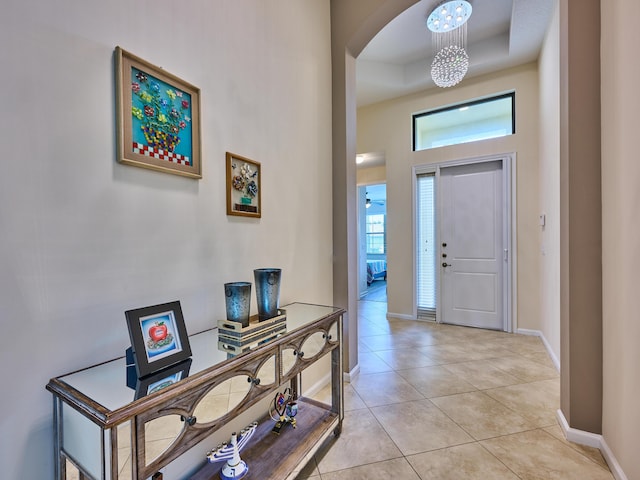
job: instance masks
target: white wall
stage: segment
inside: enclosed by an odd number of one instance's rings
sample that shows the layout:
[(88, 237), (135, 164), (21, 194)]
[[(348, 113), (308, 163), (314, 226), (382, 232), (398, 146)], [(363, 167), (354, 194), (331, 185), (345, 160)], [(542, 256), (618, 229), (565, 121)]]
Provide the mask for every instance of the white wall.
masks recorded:
[[(0, 133), (4, 152), (0, 176), (0, 314), (3, 344), (0, 355), (3, 383), (0, 412), (0, 476), (9, 480), (53, 478), (51, 395), (44, 388), (49, 378), (122, 355), (129, 343), (124, 310), (177, 299), (181, 301), (189, 333), (209, 328), (224, 315), (223, 282), (251, 279), (254, 267), (277, 266), (283, 269), (281, 304), (293, 301), (332, 303), (332, 240), (331, 199), (331, 83), (329, 1), (303, 2), (291, 0), (182, 1), (8, 0), (0, 17), (0, 51), (2, 104)], [(197, 180), (116, 164), (113, 51), (116, 44), (201, 88), (203, 180)], [(261, 220), (225, 216), (225, 150), (262, 162), (263, 214)]]
[(539, 213), (545, 215), (545, 225), (539, 229), (540, 235), (539, 257), (540, 261), (540, 329), (548, 343), (558, 364), (560, 357), (560, 136), (560, 87), (559, 8), (557, 4), (547, 32), (539, 60), (540, 82), (540, 204)]
[(357, 183), (360, 187), (360, 185), (366, 185), (382, 183), (386, 182), (386, 166), (375, 166), (377, 167), (359, 168), (357, 171)]
[[(453, 89), (430, 89), (420, 93), (358, 109), (358, 151), (385, 151), (388, 209), (387, 215), (388, 269), (388, 310), (391, 315), (412, 316), (414, 311), (413, 258), (413, 240), (411, 230), (414, 211), (412, 204), (412, 166), (486, 155), (517, 152), (517, 211), (518, 297), (517, 319), (519, 328), (540, 330), (539, 312), (538, 215), (539, 206), (538, 191), (538, 120), (539, 116), (538, 93), (538, 73), (536, 64), (528, 64), (517, 68), (482, 77), (466, 79)], [(460, 145), (412, 152), (411, 131), (412, 114), (418, 112), (512, 90), (516, 90), (516, 135)]]
[(640, 31), (636, 23), (640, 15), (640, 4), (635, 0), (618, 0), (601, 4), (602, 93), (602, 153), (603, 255), (603, 438), (617, 459), (628, 480), (640, 479), (640, 461), (638, 457), (638, 433), (640, 429), (640, 410), (637, 405), (640, 394), (640, 376), (637, 371), (640, 364), (640, 325), (638, 311), (638, 286), (640, 282), (640, 189), (640, 165), (638, 161), (638, 111), (640, 103), (637, 81), (640, 76), (640, 60), (635, 49), (640, 42)]

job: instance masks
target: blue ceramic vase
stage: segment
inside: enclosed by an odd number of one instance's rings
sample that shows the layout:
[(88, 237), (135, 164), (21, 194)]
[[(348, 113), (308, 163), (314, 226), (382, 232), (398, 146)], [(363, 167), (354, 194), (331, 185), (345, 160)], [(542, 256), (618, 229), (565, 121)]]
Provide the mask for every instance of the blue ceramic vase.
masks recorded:
[(257, 302), (259, 321), (267, 320), (278, 315), (281, 275), (281, 269), (277, 268), (262, 268), (254, 270), (254, 277), (255, 281)]
[(249, 325), (251, 294), (251, 282), (232, 282), (224, 284), (225, 290), (225, 299), (227, 320), (239, 322), (245, 327)]

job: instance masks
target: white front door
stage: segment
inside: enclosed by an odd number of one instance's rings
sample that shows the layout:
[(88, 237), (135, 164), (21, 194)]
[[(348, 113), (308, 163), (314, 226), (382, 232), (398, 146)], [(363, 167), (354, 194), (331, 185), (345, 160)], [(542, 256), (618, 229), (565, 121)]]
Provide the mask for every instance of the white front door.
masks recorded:
[(503, 308), (503, 272), (506, 253), (503, 249), (503, 182), (501, 161), (487, 162), (441, 168), (439, 185), (440, 241), (439, 265), (441, 277), (441, 322), (446, 323), (500, 330), (506, 330)]

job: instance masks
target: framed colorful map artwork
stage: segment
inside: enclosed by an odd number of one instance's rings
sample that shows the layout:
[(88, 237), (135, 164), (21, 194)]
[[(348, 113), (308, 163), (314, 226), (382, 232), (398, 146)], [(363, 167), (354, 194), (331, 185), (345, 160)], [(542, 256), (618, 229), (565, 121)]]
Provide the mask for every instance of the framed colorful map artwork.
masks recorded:
[(118, 162), (193, 178), (202, 178), (200, 136), (200, 90), (196, 87), (128, 52), (117, 46), (115, 50), (116, 84)]

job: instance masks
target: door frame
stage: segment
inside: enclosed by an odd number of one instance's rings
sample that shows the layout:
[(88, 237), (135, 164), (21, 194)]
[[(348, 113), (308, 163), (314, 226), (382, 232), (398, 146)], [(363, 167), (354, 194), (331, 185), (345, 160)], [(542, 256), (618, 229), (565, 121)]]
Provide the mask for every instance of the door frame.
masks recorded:
[[(359, 183), (356, 185), (357, 197), (357, 242), (358, 246), (357, 251), (357, 283), (358, 287), (357, 292), (358, 300), (362, 300), (365, 296), (368, 290), (367, 280), (367, 271), (366, 262), (367, 258), (366, 245), (366, 191), (367, 187), (375, 185), (388, 185), (386, 181), (372, 181), (364, 183)], [(389, 212), (387, 208), (385, 215)], [(385, 226), (385, 236), (386, 234), (386, 224)]]
[[(435, 177), (435, 203), (436, 207), (435, 234), (436, 242), (440, 246), (439, 193), (440, 172), (443, 168), (489, 162), (502, 162), (503, 212), (503, 248), (506, 252), (506, 260), (503, 264), (503, 292), (502, 296), (504, 317), (503, 322), (503, 330), (507, 332), (513, 332), (517, 330), (517, 254), (515, 246), (517, 245), (516, 198), (516, 152), (501, 154), (494, 154), (419, 165), (412, 167), (413, 229), (413, 315), (417, 320), (417, 240), (417, 176), (421, 174), (433, 173)], [(441, 324), (441, 269), (436, 276), (436, 322)]]

